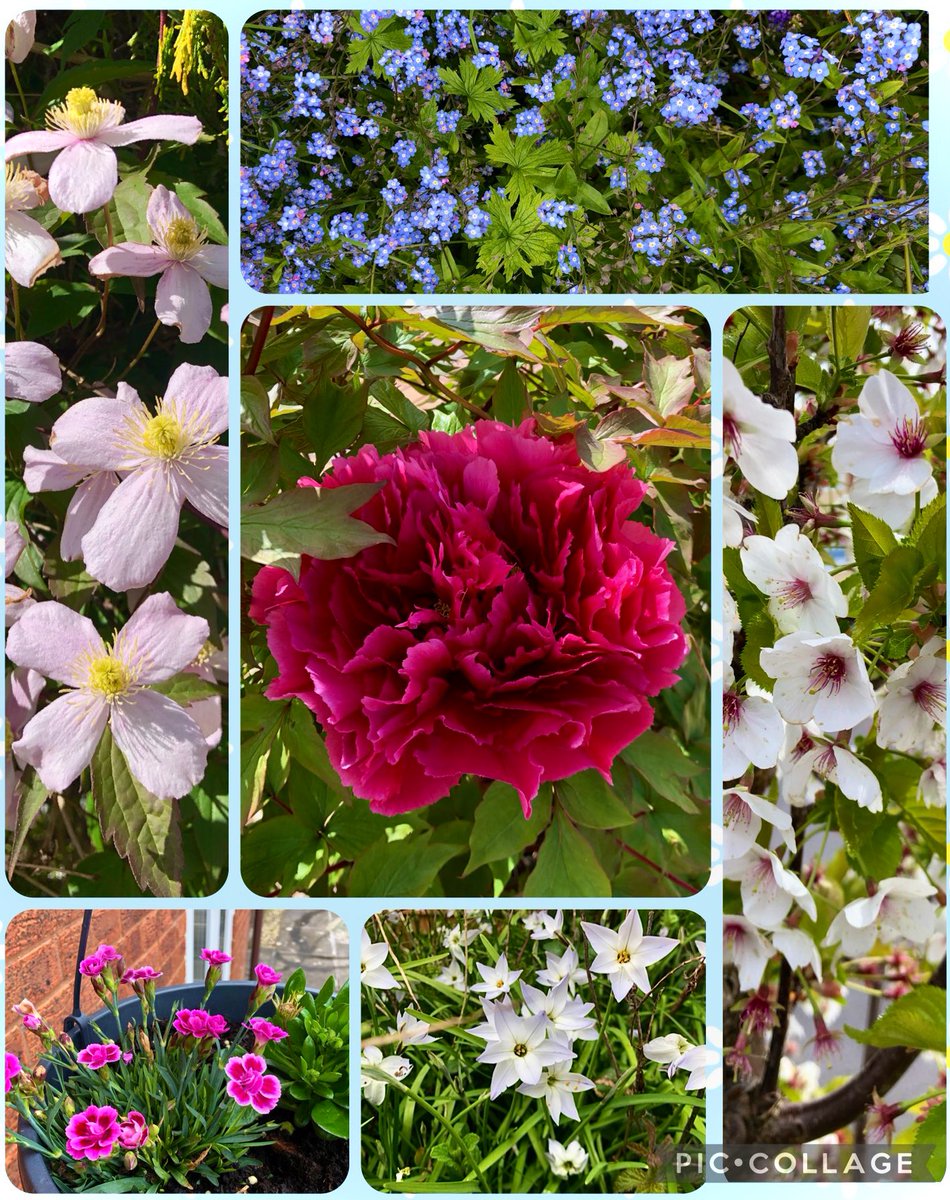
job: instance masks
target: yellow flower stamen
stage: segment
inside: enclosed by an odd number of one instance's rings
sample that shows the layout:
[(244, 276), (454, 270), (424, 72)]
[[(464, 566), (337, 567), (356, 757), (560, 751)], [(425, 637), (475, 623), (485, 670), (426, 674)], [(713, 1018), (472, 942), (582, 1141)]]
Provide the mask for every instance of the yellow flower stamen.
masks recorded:
[(142, 444), (150, 455), (166, 460), (178, 457), (183, 449), (189, 444), (190, 440), (178, 419), (169, 413), (161, 411), (145, 423), (142, 433)]
[(124, 663), (108, 654), (92, 660), (88, 665), (86, 687), (101, 694), (109, 701), (113, 701), (129, 690), (133, 682), (131, 673)]
[(87, 86), (68, 90), (64, 103), (53, 106), (46, 112), (47, 127), (65, 130), (84, 138), (94, 137), (102, 128), (112, 128), (122, 123), (125, 112), (124, 107), (117, 102), (100, 99), (95, 91)]
[(204, 243), (206, 238), (204, 231), (199, 230), (195, 221), (187, 217), (174, 217), (166, 226), (162, 232), (161, 239), (167, 252), (180, 262), (191, 257), (200, 250)]

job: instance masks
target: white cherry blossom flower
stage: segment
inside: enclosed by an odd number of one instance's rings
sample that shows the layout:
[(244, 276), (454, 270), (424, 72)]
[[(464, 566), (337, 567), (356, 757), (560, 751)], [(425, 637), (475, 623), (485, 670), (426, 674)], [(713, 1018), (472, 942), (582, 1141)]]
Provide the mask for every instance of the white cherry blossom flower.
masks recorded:
[(783, 782), (784, 790), (796, 804), (796, 797), (807, 797), (810, 779), (814, 774), (835, 784), (847, 798), (854, 800), (860, 807), (874, 813), (883, 811), (883, 797), (880, 783), (873, 771), (846, 747), (812, 736), (807, 730), (803, 730), (801, 736), (789, 755)]
[(548, 1139), (546, 1155), (552, 1174), (560, 1178), (565, 1178), (583, 1173), (588, 1164), (589, 1156), (577, 1140), (573, 1140), (565, 1146), (554, 1139)]
[(739, 882), (744, 914), (756, 925), (767, 929), (777, 926), (785, 919), (794, 902), (814, 919), (817, 915), (815, 900), (796, 874), (784, 867), (774, 852), (753, 844), (743, 857), (726, 863), (723, 876)]
[(723, 937), (724, 964), (736, 965), (740, 990), (750, 992), (758, 988), (764, 969), (772, 954), (772, 948), (767, 940), (747, 917), (736, 914), (726, 914), (724, 918)]
[(778, 531), (774, 539), (759, 535), (748, 536), (740, 554), (744, 574), (757, 589), (769, 597), (768, 610), (782, 633), (799, 631), (830, 637), (839, 632), (838, 619), (848, 615), (847, 599), (813, 544), (795, 524), (788, 524)]
[(742, 507), (730, 494), (723, 494), (722, 506), (723, 540), (726, 547), (735, 548), (741, 546), (745, 533), (745, 521), (754, 525), (757, 521), (756, 515)]
[(631, 910), (627, 914), (618, 932), (604, 926), (582, 921), (581, 925), (596, 955), (590, 967), (591, 973), (609, 975), (614, 999), (623, 1000), (634, 986), (647, 994), (652, 990), (646, 967), (667, 956), (679, 944), (675, 939), (664, 937), (644, 936), (640, 917), (636, 910)]
[(876, 702), (863, 657), (849, 636), (843, 634), (821, 638), (798, 632), (781, 637), (773, 647), (761, 650), (760, 662), (764, 671), (776, 681), (773, 693), (774, 702), (786, 721), (803, 725), (812, 719), (823, 732), (836, 732), (854, 727), (875, 713)]
[(841, 953), (851, 958), (858, 957), (869, 952), (877, 940), (888, 943), (900, 938), (916, 945), (924, 945), (933, 934), (937, 912), (928, 899), (936, 894), (936, 888), (927, 881), (919, 878), (890, 877), (880, 882), (874, 895), (851, 902), (833, 919), (825, 939), (825, 945), (840, 944)]
[[(363, 1049), (361, 1055), (361, 1066), (380, 1070), (394, 1080), (401, 1080), (408, 1076), (413, 1068), (412, 1063), (407, 1058), (400, 1056), (383, 1056), (380, 1046), (370, 1045)], [(361, 1073), (361, 1086), (364, 1098), (377, 1108), (383, 1101), (388, 1085), (387, 1081)]]
[(917, 658), (896, 668), (889, 677), (880, 700), (877, 742), (881, 747), (913, 754), (926, 743), (935, 726), (944, 728), (946, 720), (946, 643), (940, 637), (932, 637), (922, 648)]
[(736, 603), (730, 592), (724, 588), (722, 595), (723, 663), (727, 666), (732, 662), (734, 651), (734, 635), (741, 630), (741, 621)]
[(557, 1127), (562, 1115), (575, 1120), (579, 1119), (575, 1098), (577, 1093), (589, 1090), (595, 1087), (594, 1082), (582, 1074), (570, 1071), (570, 1061), (556, 1063), (543, 1071), (540, 1081), (536, 1084), (520, 1084), (516, 1091), (530, 1097), (544, 1100), (552, 1119)]
[(791, 816), (770, 801), (741, 789), (732, 789), (725, 793), (723, 804), (723, 858), (728, 861), (742, 858), (757, 841), (764, 820), (780, 832), (788, 849), (794, 853), (795, 845)]
[(361, 937), (361, 984), (381, 990), (397, 988), (399, 984), (388, 968), (383, 965), (391, 952), (387, 943), (373, 943), (364, 928)]
[(784, 741), (785, 729), (784, 721), (770, 698), (751, 694), (743, 695), (733, 690), (733, 672), (727, 662), (724, 681), (726, 686), (723, 697), (723, 729), (722, 774), (725, 781), (736, 779), (743, 775), (751, 763), (762, 769), (774, 768)]
[(798, 460), (795, 448), (796, 434), (795, 419), (791, 413), (766, 404), (743, 383), (740, 372), (727, 357), (723, 363), (724, 392), (723, 401), (723, 437), (726, 454), (734, 460), (750, 484), (759, 491), (775, 499), (783, 499), (798, 479)]
[(792, 969), (802, 969), (808, 966), (812, 968), (818, 980), (821, 981), (823, 976), (820, 952), (813, 939), (803, 930), (784, 927), (771, 931), (771, 939), (774, 946), (785, 958)]

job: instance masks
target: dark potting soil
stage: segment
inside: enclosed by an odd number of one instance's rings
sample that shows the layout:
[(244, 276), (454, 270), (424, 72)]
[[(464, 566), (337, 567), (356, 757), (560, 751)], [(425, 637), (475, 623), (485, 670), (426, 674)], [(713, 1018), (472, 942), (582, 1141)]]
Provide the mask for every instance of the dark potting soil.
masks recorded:
[(341, 1139), (332, 1139), (321, 1136), (314, 1126), (296, 1129), (291, 1136), (279, 1131), (274, 1142), (253, 1152), (262, 1165), (228, 1173), (221, 1176), (216, 1193), (221, 1194), (260, 1194), (327, 1193), (339, 1187), (347, 1177), (349, 1162), (348, 1141)]

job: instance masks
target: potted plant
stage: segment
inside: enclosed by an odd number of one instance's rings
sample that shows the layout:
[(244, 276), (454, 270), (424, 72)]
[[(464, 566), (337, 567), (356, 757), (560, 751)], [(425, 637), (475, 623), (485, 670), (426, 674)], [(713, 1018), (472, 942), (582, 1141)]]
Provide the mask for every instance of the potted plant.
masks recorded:
[[(312, 1155), (316, 1131), (311, 1124), (300, 1133), (281, 1103), (287, 1086), (264, 1057), (268, 1045), (294, 1040), (291, 1031), (310, 1007), (303, 971), (294, 971), (279, 998), (274, 998), (281, 975), (265, 964), (255, 966), (253, 981), (221, 983), (221, 968), (229, 957), (214, 949), (201, 951), (208, 966), (204, 983), (157, 989), (160, 972), (148, 967), (126, 969), (120, 952), (104, 944), (79, 964), (106, 1007), (96, 1015), (76, 1017), (68, 1034), (58, 1035), (28, 1000), (13, 1008), (42, 1044), (37, 1065), (31, 1069), (9, 1054), (6, 1060), (7, 1099), (19, 1116), (18, 1130), (8, 1136), (17, 1144), (22, 1185), (30, 1192), (131, 1191), (327, 1191), (346, 1177), (346, 1143), (327, 1143), (331, 1152)], [(329, 999), (332, 981), (317, 995)], [(134, 994), (120, 1000), (123, 985)], [(300, 1140), (312, 1148), (302, 1153)]]

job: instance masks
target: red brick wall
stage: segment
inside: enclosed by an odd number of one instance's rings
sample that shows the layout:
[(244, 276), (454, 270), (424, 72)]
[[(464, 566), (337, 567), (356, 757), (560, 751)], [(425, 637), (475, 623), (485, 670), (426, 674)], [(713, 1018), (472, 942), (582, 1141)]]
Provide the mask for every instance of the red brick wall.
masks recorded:
[[(15, 916), (6, 929), (6, 1050), (33, 1063), (38, 1042), (19, 1026), (9, 1007), (25, 997), (31, 1000), (57, 1031), (72, 1008), (73, 983), (82, 916), (82, 911), (32, 910)], [(94, 910), (88, 938), (88, 952), (93, 952), (99, 943), (113, 944), (123, 952), (128, 966), (150, 965), (164, 972), (162, 986), (184, 981), (186, 920), (184, 911), (166, 909)], [(102, 1007), (87, 979), (83, 981), (82, 1009), (89, 1013)], [(19, 1184), (15, 1147), (7, 1146), (6, 1169), (13, 1183)]]

